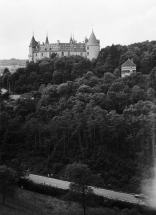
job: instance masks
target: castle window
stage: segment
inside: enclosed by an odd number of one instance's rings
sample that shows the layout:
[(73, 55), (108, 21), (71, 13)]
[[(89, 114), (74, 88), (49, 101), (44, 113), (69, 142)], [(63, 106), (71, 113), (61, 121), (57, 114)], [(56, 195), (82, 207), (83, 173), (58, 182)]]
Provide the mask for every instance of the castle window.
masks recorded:
[(37, 57), (37, 52), (36, 55)]
[(43, 52), (42, 55), (43, 57)]
[(87, 52), (87, 55), (89, 55), (89, 52)]
[(64, 52), (62, 52), (62, 58), (64, 56)]
[(89, 50), (89, 46), (87, 46), (87, 50)]

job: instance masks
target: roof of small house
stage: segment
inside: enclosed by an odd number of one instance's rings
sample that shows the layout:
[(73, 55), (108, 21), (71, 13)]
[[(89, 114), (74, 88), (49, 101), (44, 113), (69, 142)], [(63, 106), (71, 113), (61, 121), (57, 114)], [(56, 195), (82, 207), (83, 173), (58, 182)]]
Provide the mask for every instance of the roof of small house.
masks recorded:
[(137, 65), (135, 64), (134, 64), (132, 60), (128, 59), (128, 60), (120, 66), (125, 67), (133, 67)]

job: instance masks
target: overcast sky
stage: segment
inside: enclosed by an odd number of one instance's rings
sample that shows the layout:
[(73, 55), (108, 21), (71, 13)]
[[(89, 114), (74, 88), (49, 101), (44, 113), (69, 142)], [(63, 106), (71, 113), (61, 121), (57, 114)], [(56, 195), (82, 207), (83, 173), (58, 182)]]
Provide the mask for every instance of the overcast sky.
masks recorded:
[(9, 59), (11, 58), (28, 59), (29, 44), (34, 30), (34, 34), (36, 41), (45, 42), (46, 34), (48, 30), (49, 43), (55, 43), (58, 39), (61, 42), (69, 42), (70, 35), (74, 33), (74, 37), (78, 42), (82, 42), (86, 36), (89, 37), (93, 26), (93, 29), (96, 36), (100, 41), (101, 48), (102, 48), (108, 45), (117, 44), (127, 45), (136, 42), (148, 41), (156, 40), (156, 0), (0, 0), (0, 59)]

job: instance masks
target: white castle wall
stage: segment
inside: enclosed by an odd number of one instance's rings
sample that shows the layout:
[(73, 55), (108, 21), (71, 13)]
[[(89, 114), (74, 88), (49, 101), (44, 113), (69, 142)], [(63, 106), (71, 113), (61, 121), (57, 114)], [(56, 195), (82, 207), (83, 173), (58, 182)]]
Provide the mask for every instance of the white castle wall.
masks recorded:
[[(52, 53), (57, 53), (59, 57), (63, 57), (62, 56), (62, 51), (58, 51), (60, 52), (39, 52), (33, 53), (31, 59), (29, 55), (29, 59), (31, 62), (33, 58), (34, 62), (37, 62), (37, 60), (47, 57), (48, 59)], [(73, 56), (71, 55), (75, 56), (78, 55), (80, 56), (87, 57), (87, 53), (85, 52), (71, 52), (73, 51), (67, 52), (68, 51), (64, 52), (63, 51), (65, 57), (66, 56)]]
[[(87, 52), (81, 52), (69, 51), (71, 52), (65, 51), (52, 52), (44, 52), (46, 51), (40, 52), (35, 52), (35, 49), (31, 47), (29, 47), (29, 61), (32, 61), (37, 62), (37, 60), (47, 57), (48, 59), (52, 53), (57, 53), (59, 57), (62, 57), (62, 52), (63, 52), (63, 56), (73, 56), (71, 55), (75, 56), (78, 55), (80, 56), (87, 57)], [(98, 54), (97, 54), (95, 55), (94, 51), (98, 48), (93, 47), (95, 48), (91, 49), (90, 48), (91, 55), (90, 53), (89, 57), (94, 58), (96, 57), (96, 55), (98, 56)], [(97, 52), (99, 53), (98, 50)]]
[(83, 57), (87, 57), (87, 53), (85, 52), (83, 52), (82, 55)]
[(34, 52), (35, 48), (29, 47), (29, 61), (33, 61), (34, 59)]
[(134, 67), (121, 67), (121, 77), (129, 76), (131, 74), (136, 73), (136, 66), (132, 66)]
[(87, 50), (87, 58), (89, 58), (91, 60), (95, 58), (95, 60), (98, 56), (100, 51), (100, 46), (95, 45), (97, 46), (94, 45), (90, 46), (92, 45), (87, 46), (89, 47), (89, 50)]
[[(94, 58), (96, 59), (98, 57), (100, 50), (100, 41), (96, 39), (96, 38), (93, 31), (92, 31), (91, 35), (88, 41), (88, 42), (85, 40), (86, 43), (81, 44), (77, 44), (79, 48), (77, 50), (75, 45), (74, 48), (72, 43), (73, 52), (71, 49), (71, 51), (67, 49), (66, 50), (66, 45), (62, 43), (59, 50), (59, 45), (61, 45), (61, 44), (59, 40), (58, 39), (57, 44), (44, 44), (44, 42), (41, 46), (39, 41), (38, 44), (35, 40), (34, 36), (33, 36), (31, 41), (30, 46), (36, 46), (36, 48), (29, 47), (29, 61), (33, 61), (34, 60), (35, 62), (40, 59), (47, 57), (48, 58), (50, 57), (52, 53), (57, 53), (59, 57), (66, 56), (75, 55), (73, 56), (77, 55), (81, 56), (86, 57), (91, 60)], [(56, 48), (51, 48), (53, 46)], [(55, 52), (51, 50), (56, 50)], [(82, 46), (82, 50), (81, 52), (81, 48)], [(69, 42), (68, 47), (70, 44)], [(62, 51), (65, 50), (67, 51)], [(49, 48), (50, 46), (50, 50)], [(62, 46), (63, 48), (61, 48)], [(88, 48), (89, 46), (89, 50)], [(78, 50), (80, 51), (77, 51)]]

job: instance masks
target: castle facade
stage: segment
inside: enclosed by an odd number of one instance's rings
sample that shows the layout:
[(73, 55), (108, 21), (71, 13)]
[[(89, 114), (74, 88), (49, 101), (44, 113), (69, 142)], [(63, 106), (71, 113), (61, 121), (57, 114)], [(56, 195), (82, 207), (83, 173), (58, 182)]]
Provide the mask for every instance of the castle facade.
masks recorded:
[(85, 38), (85, 41), (81, 43), (82, 42), (77, 43), (77, 41), (73, 38), (71, 36), (69, 43), (61, 43), (58, 39), (57, 43), (51, 43), (50, 45), (49, 40), (47, 35), (46, 38), (45, 43), (40, 44), (40, 42), (37, 42), (34, 37), (34, 34), (32, 37), (29, 47), (29, 53), (28, 58), (29, 56), (29, 62), (31, 61), (38, 62), (36, 61), (46, 57), (48, 58), (54, 53), (55, 53), (60, 57), (75, 55), (77, 55), (85, 57), (91, 60), (97, 58), (99, 54), (100, 50), (100, 41), (96, 39), (96, 37), (92, 29), (92, 32), (89, 38), (90, 39)]

